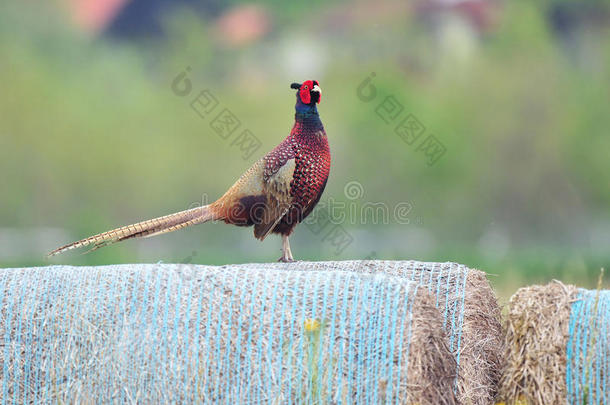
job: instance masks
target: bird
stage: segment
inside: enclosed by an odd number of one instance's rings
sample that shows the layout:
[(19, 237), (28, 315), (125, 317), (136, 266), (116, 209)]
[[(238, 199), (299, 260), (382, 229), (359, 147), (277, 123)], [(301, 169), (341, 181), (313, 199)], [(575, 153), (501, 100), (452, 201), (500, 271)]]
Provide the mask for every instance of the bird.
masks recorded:
[(279, 234), (282, 238), (282, 254), (278, 262), (295, 262), (291, 251), (289, 238), (295, 227), (311, 213), (319, 201), (327, 183), (331, 165), (331, 157), (328, 139), (317, 109), (322, 93), (318, 80), (308, 80), (302, 83), (291, 83), (290, 88), (296, 90), (295, 118), (291, 133), (274, 148), (251, 166), (219, 199), (210, 204), (120, 227), (62, 246), (50, 252), (47, 256), (53, 256), (72, 249), (91, 246), (88, 252), (116, 242), (134, 238), (149, 237), (175, 231), (186, 227), (211, 221), (219, 221), (238, 226), (254, 226), (254, 237), (262, 241), (270, 234)]

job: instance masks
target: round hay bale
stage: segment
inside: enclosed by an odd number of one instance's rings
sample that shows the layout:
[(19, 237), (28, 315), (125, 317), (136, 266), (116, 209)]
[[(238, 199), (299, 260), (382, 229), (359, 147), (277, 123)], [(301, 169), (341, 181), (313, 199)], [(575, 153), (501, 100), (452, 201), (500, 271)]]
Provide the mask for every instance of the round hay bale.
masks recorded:
[(348, 271), (363, 274), (386, 274), (417, 283), (433, 294), (435, 303), (443, 316), (443, 325), (448, 334), (450, 350), (454, 353), (458, 366), (457, 377), (457, 394), (461, 403), (481, 405), (493, 403), (498, 391), (498, 386), (503, 365), (503, 336), (500, 311), (495, 294), (488, 281), (485, 273), (456, 263), (431, 263), (412, 261), (365, 260), (359, 261), (314, 262), (298, 262), (285, 265), (273, 263), (224, 266), (229, 268), (253, 267), (263, 269), (285, 269), (307, 271)]
[(536, 404), (568, 403), (573, 404), (606, 404), (610, 396), (610, 291), (588, 291), (554, 281), (546, 285), (537, 285), (519, 289), (510, 299), (506, 324), (506, 367), (502, 377), (500, 397), (508, 403), (518, 402)]
[(2, 397), (16, 403), (46, 402), (233, 403), (387, 403), (456, 404), (452, 383), (455, 377), (455, 364), (442, 331), (442, 318), (426, 289), (390, 276), (364, 275), (346, 272), (299, 272), (280, 270), (226, 269), (201, 266), (160, 264), (93, 267), (56, 266), (41, 268), (0, 270), (0, 370)]

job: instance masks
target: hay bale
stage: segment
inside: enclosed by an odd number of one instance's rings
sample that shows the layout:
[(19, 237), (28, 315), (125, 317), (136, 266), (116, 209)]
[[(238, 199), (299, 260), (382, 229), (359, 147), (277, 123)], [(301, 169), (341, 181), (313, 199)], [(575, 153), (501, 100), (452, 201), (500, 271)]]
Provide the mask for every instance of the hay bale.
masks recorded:
[(241, 403), (325, 403), (329, 402), (451, 404), (456, 402), (452, 386), (456, 366), (442, 331), (442, 318), (426, 289), (390, 276), (369, 276), (346, 272), (298, 272), (282, 270), (228, 269), (190, 265), (124, 265), (101, 267), (55, 267), (0, 270), (0, 368), (2, 397), (18, 403), (41, 402)]
[(610, 396), (610, 291), (584, 290), (555, 281), (543, 286), (537, 285), (519, 289), (510, 299), (506, 324), (506, 368), (502, 377), (500, 397), (508, 403), (525, 402), (533, 404), (569, 403), (574, 404), (605, 404)]
[(448, 334), (450, 347), (455, 356), (458, 366), (457, 392), (460, 402), (466, 404), (491, 404), (496, 396), (503, 363), (503, 337), (500, 311), (495, 294), (486, 277), (485, 273), (456, 263), (431, 263), (412, 261), (363, 260), (359, 261), (314, 262), (298, 262), (287, 265), (273, 263), (265, 264), (229, 265), (225, 268), (255, 267), (262, 269), (282, 269), (313, 271), (348, 271), (363, 274), (386, 274), (414, 282), (426, 288), (435, 298), (435, 303), (443, 315), (443, 325)]

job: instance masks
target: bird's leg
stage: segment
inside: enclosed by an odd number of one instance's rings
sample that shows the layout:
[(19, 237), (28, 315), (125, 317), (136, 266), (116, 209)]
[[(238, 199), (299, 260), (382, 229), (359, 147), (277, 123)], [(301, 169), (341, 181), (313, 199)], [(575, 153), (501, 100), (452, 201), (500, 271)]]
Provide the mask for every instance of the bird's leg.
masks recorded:
[(293, 262), (295, 261), (293, 257), (291, 252), (289, 240), (288, 235), (282, 235), (282, 257), (277, 261), (284, 262)]

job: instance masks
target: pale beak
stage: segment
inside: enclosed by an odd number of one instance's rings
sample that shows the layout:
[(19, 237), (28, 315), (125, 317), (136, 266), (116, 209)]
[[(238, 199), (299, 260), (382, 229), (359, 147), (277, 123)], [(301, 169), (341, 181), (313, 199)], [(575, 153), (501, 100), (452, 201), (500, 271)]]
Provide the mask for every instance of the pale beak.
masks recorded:
[(314, 85), (312, 89), (312, 91), (316, 91), (317, 92), (321, 95), (322, 92), (319, 86), (318, 85)]

